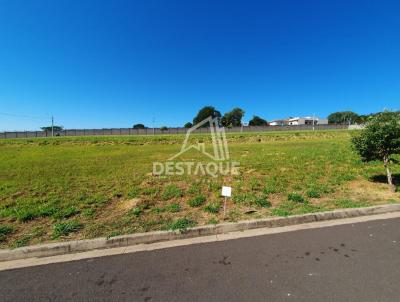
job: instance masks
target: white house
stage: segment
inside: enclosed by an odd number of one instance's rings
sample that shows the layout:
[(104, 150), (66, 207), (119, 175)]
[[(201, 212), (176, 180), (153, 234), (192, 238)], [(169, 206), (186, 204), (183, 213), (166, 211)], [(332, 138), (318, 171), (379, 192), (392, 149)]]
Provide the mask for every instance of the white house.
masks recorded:
[(289, 124), (289, 120), (285, 119), (280, 119), (282, 120), (276, 120), (269, 122), (269, 125), (272, 126), (284, 126)]
[(327, 125), (328, 123), (328, 119), (315, 117), (298, 117), (294, 118), (290, 118), (288, 124), (291, 125)]

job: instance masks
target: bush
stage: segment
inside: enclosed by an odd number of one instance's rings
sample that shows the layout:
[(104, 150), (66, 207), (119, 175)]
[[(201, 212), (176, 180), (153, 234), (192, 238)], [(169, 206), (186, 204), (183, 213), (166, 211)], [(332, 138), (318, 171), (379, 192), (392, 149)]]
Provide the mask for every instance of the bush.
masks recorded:
[(67, 221), (69, 222), (64, 222), (55, 224), (53, 228), (53, 239), (59, 238), (61, 236), (66, 236), (70, 234), (71, 233), (76, 232), (82, 228), (83, 226), (82, 224), (77, 221)]
[(206, 200), (206, 197), (203, 195), (199, 195), (194, 198), (188, 201), (188, 205), (191, 207), (198, 207), (202, 205)]
[(292, 192), (294, 193), (289, 193), (288, 196), (288, 200), (291, 201), (299, 203), (307, 203), (307, 202), (304, 197), (300, 194), (296, 193)]

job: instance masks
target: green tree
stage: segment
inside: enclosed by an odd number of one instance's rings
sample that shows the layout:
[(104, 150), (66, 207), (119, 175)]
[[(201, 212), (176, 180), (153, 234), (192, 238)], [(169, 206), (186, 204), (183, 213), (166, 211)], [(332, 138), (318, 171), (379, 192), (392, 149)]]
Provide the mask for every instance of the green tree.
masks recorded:
[(328, 122), (332, 124), (353, 124), (358, 120), (359, 116), (359, 115), (351, 111), (343, 111), (341, 112), (337, 112), (333, 113), (328, 116)]
[(386, 111), (371, 118), (359, 135), (352, 138), (353, 146), (364, 162), (368, 162), (377, 160), (382, 161), (386, 170), (389, 187), (394, 191), (396, 190), (393, 180), (390, 165), (393, 163), (398, 162), (392, 156), (396, 154), (400, 154), (400, 116), (394, 112)]
[(193, 124), (189, 122), (187, 122), (184, 126), (184, 128), (189, 128), (193, 127)]
[(162, 131), (167, 131), (168, 129), (168, 127), (167, 126), (163, 126), (159, 129)]
[[(65, 128), (62, 126), (53, 126), (53, 131), (56, 132), (62, 131)], [(42, 129), (40, 130), (47, 131), (52, 131), (52, 126), (45, 126), (40, 128)]]
[(221, 125), (225, 127), (238, 127), (242, 125), (242, 119), (245, 113), (241, 108), (235, 108), (230, 111), (224, 114), (224, 115), (221, 119)]
[(133, 129), (145, 129), (146, 128), (144, 124), (135, 124), (134, 126), (133, 124)]
[[(206, 119), (211, 116), (213, 118), (219, 118), (221, 117), (221, 113), (218, 111), (212, 106), (206, 106), (199, 110), (199, 111), (195, 118), (193, 120), (193, 125), (195, 125)], [(202, 126), (203, 127), (207, 127), (209, 126), (207, 123)]]
[(249, 121), (249, 125), (252, 126), (268, 126), (268, 122), (260, 117), (258, 116), (253, 116), (253, 118)]

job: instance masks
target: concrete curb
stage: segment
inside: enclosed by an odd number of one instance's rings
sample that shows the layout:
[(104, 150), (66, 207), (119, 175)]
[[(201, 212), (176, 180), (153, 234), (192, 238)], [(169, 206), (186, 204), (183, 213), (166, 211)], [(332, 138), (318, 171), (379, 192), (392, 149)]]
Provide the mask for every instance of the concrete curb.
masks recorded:
[(270, 228), (328, 220), (380, 214), (400, 211), (400, 204), (391, 204), (362, 208), (338, 210), (285, 217), (271, 218), (254, 220), (242, 221), (234, 223), (227, 223), (212, 225), (202, 226), (179, 231), (161, 231), (128, 235), (117, 236), (110, 238), (100, 238), (88, 240), (81, 240), (38, 245), (12, 249), (0, 250), (0, 262), (35, 257), (46, 257), (64, 254), (88, 251), (98, 249), (103, 249), (128, 246), (140, 244), (146, 244), (164, 241), (190, 238), (195, 237), (220, 234), (238, 231), (242, 231), (259, 228)]

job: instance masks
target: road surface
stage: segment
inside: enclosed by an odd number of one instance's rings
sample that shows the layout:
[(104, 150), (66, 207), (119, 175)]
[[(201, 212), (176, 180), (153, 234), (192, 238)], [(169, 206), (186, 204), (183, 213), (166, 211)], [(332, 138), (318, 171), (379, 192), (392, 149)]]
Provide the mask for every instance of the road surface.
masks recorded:
[(396, 218), (276, 234), (218, 242), (198, 244), (164, 249), (23, 268), (0, 272), (0, 301), (192, 301), (375, 301), (400, 301), (400, 218)]

